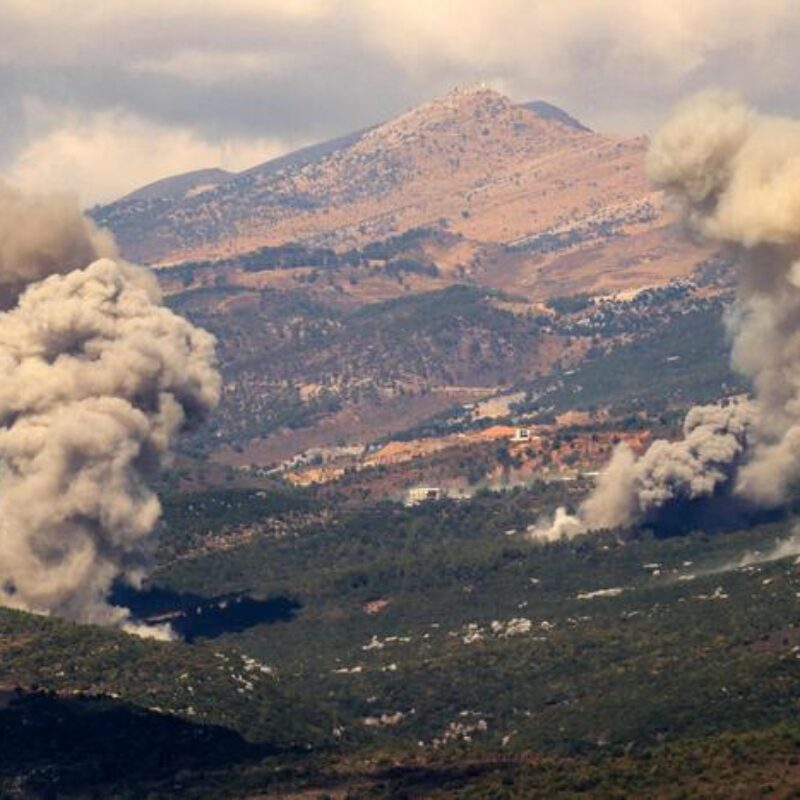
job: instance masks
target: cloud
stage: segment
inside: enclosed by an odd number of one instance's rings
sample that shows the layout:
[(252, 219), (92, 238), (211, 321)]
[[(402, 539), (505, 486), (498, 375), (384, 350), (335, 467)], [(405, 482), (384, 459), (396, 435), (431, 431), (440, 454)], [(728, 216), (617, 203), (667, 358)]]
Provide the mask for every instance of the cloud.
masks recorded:
[(262, 78), (270, 78), (290, 68), (292, 61), (289, 54), (252, 51), (237, 52), (231, 51), (180, 50), (166, 56), (144, 59), (133, 63), (129, 69), (133, 73), (158, 75), (203, 85), (214, 85), (240, 81), (253, 77)]
[(185, 48), (190, 41), (211, 47), (218, 47), (227, 40), (261, 37), (265, 26), (280, 34), (293, 27), (311, 24), (330, 16), (336, 4), (327, 0), (172, 0), (144, 0), (134, 3), (123, 0), (105, 0), (101, 3), (87, 3), (80, 0), (5, 0), (0, 9), (0, 21), (3, 33), (0, 42), (0, 61), (35, 65), (76, 63), (120, 62), (148, 53), (156, 55), (173, 49)]
[(655, 102), (660, 113), (679, 96), (707, 82), (733, 84), (758, 96), (760, 87), (774, 92), (776, 72), (788, 79), (799, 58), (789, 40), (800, 24), (800, 8), (787, 0), (769, 0), (757, 4), (747, 0), (699, 0), (691, 4), (657, 0), (637, 4), (622, 0), (573, 0), (558, 3), (523, 0), (472, 0), (467, 4), (449, 0), (433, 3), (417, 0), (396, 4), (367, 0), (359, 5), (362, 34), (377, 52), (394, 59), (410, 74), (429, 77), (436, 74), (481, 78), (507, 88), (519, 97), (547, 96), (574, 106), (571, 111), (594, 114), (601, 124), (620, 107), (639, 106), (638, 130), (653, 123), (647, 112)]
[[(0, 165), (14, 159), (43, 133), (18, 115), (22, 97), (37, 97), (46, 105), (67, 109), (83, 120), (92, 115), (121, 112), (169, 131), (181, 130), (213, 148), (228, 140), (297, 142), (319, 140), (373, 124), (459, 84), (483, 81), (519, 100), (549, 99), (600, 129), (637, 133), (654, 129), (668, 107), (682, 95), (709, 84), (739, 90), (767, 111), (800, 112), (800, 89), (793, 77), (800, 67), (800, 6), (791, 0), (696, 0), (692, 3), (655, 0), (637, 4), (624, 0), (408, 0), (397, 3), (374, 0), (189, 0), (87, 3), (76, 0), (8, 0), (0, 5)], [(105, 197), (106, 189), (88, 194)]]
[(48, 190), (76, 192), (84, 206), (112, 200), (136, 188), (163, 177), (200, 168), (217, 167), (237, 171), (278, 155), (287, 149), (287, 144), (264, 138), (228, 138), (213, 142), (203, 138), (189, 128), (163, 126), (121, 110), (114, 110), (80, 117), (70, 113), (52, 118), (50, 130), (26, 144), (6, 170), (6, 176), (11, 183), (28, 192)]

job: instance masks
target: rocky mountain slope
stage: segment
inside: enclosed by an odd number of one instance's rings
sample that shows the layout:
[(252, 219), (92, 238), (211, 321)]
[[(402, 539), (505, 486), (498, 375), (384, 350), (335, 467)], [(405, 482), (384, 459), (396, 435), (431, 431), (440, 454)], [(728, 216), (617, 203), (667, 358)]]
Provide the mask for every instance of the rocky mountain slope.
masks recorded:
[(645, 138), (621, 139), (594, 133), (560, 109), (541, 102), (518, 105), (492, 90), (458, 90), (409, 111), (381, 125), (274, 160), (236, 175), (214, 173), (208, 181), (181, 176), (149, 186), (93, 213), (96, 219), (113, 230), (128, 258), (155, 264), (219, 260), (258, 252), (259, 248), (297, 243), (341, 252), (422, 227), (450, 233), (450, 244), (436, 251), (435, 262), (444, 275), (468, 276), (482, 284), (535, 296), (599, 289), (615, 290), (660, 282), (689, 272), (697, 258), (669, 232), (670, 218), (644, 175)]
[[(172, 304), (218, 336), (225, 383), (222, 406), (198, 446), (230, 464), (268, 467), (312, 447), (362, 444), (411, 428), (447, 410), (497, 393), (526, 390), (532, 380), (575, 368), (583, 360), (656, 329), (661, 309), (649, 309), (646, 330), (640, 331), (638, 305), (626, 302), (640, 289), (706, 273), (709, 253), (682, 240), (644, 173), (645, 139), (623, 140), (595, 133), (560, 109), (541, 101), (519, 105), (494, 91), (458, 90), (375, 127), (291, 153), (236, 175), (209, 169), (164, 179), (94, 212), (95, 219), (113, 230), (128, 258), (155, 263)], [(706, 283), (682, 280), (673, 311), (677, 320), (711, 289)], [(612, 306), (580, 302), (571, 310), (558, 301), (584, 295), (606, 296)], [(700, 346), (715, 353), (719, 334), (714, 325)], [(590, 322), (616, 308), (623, 323)]]

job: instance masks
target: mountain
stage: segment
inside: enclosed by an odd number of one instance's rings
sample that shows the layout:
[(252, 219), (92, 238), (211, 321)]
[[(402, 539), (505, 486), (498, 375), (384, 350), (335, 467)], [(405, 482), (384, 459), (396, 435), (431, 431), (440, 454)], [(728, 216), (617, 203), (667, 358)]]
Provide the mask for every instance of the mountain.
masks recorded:
[(557, 107), (540, 101), (519, 105), (489, 89), (458, 90), (409, 111), (381, 125), (293, 153), (232, 176), (219, 176), (205, 185), (187, 175), (168, 179), (92, 212), (96, 220), (113, 231), (129, 259), (160, 265), (227, 259), (293, 243), (341, 252), (419, 228), (433, 229), (450, 234), (450, 244), (436, 252), (436, 263), (445, 274), (456, 271), (486, 285), (531, 296), (636, 287), (688, 273), (694, 264), (686, 247), (669, 234), (670, 217), (663, 210), (660, 196), (651, 190), (644, 172), (645, 138), (620, 139), (593, 132)]
[(244, 176), (250, 175), (262, 177), (275, 174), (289, 168), (299, 168), (324, 157), (357, 141), (365, 131), (359, 131), (302, 148), (237, 173), (218, 168), (200, 169), (160, 179), (128, 194), (116, 201), (115, 205), (132, 202), (165, 199), (185, 199), (203, 191), (216, 187), (220, 184)]
[[(126, 257), (162, 265), (158, 275), (173, 307), (216, 334), (225, 382), (221, 407), (194, 446), (227, 465), (271, 467), (311, 448), (362, 444), (408, 431), (453, 408), (504, 392), (561, 398), (559, 371), (579, 375), (581, 387), (602, 385), (601, 354), (653, 334), (673, 348), (656, 356), (687, 368), (662, 377), (663, 398), (678, 404), (697, 392), (704, 367), (719, 350), (718, 305), (708, 308), (689, 290), (626, 302), (638, 291), (697, 273), (709, 253), (682, 240), (644, 172), (645, 138), (619, 139), (594, 132), (561, 109), (540, 100), (519, 105), (493, 90), (475, 89), (452, 92), (379, 125), (297, 151), (236, 174), (205, 170), (162, 180), (94, 212), (95, 219), (113, 229)], [(693, 308), (708, 330), (697, 357), (673, 343), (685, 333)], [(652, 372), (634, 352), (628, 374), (642, 397)], [(559, 412), (591, 404), (578, 385), (557, 403)], [(733, 383), (730, 374), (707, 370), (710, 397)], [(625, 400), (611, 388), (604, 402), (620, 409)], [(606, 296), (603, 307), (593, 311), (584, 295)], [(534, 399), (527, 411), (549, 413), (548, 404)]]
[(745, 394), (748, 383), (732, 372), (724, 311), (734, 295), (735, 251), (713, 253), (682, 241), (643, 170), (646, 140), (605, 137), (542, 100), (518, 106), (493, 91), (457, 91), (378, 126), (288, 154), (239, 174), (207, 169), (158, 181), (93, 214), (116, 231), (126, 255), (156, 262), (168, 306), (215, 334), (223, 382), (221, 404), (157, 480), (163, 515), (145, 584), (116, 584), (110, 598), (143, 625), (168, 622), (185, 641), (155, 641), (0, 607), (0, 798), (107, 797), (278, 798), (795, 797), (800, 760), (797, 516), (800, 494), (757, 520), (724, 518), (725, 535), (696, 512), (547, 543), (533, 535), (557, 508), (576, 509), (619, 444), (640, 455), (651, 442), (678, 437), (687, 407)]
[[(270, 467), (310, 448), (366, 443), (410, 430), (453, 408), (500, 392), (559, 392), (553, 372), (578, 370), (582, 385), (598, 386), (603, 376), (579, 369), (581, 360), (654, 332), (671, 346), (686, 330), (685, 312), (694, 308), (690, 291), (627, 303), (628, 293), (694, 274), (710, 253), (682, 240), (644, 173), (645, 138), (619, 139), (594, 132), (564, 111), (540, 100), (519, 105), (491, 89), (456, 90), (384, 123), (268, 161), (239, 174), (205, 170), (162, 180), (94, 212), (95, 219), (113, 229), (127, 257), (160, 265), (159, 278), (174, 307), (217, 335), (225, 383), (221, 407), (196, 446), (228, 465)], [(663, 375), (663, 397), (678, 403), (699, 386), (697, 359), (675, 347), (658, 358), (682, 357), (680, 376)], [(704, 365), (718, 352), (720, 335), (710, 310), (698, 305), (709, 333), (699, 345)], [(629, 377), (644, 376), (635, 389), (641, 395), (652, 375), (635, 355)], [(729, 374), (710, 371), (710, 396), (732, 382)], [(593, 311), (584, 300), (587, 294), (608, 297), (604, 308)], [(574, 405), (584, 394), (572, 392), (559, 403), (559, 413)], [(620, 406), (621, 397), (609, 390), (606, 401)], [(535, 400), (530, 410), (546, 412), (548, 404)], [(577, 298), (572, 311), (562, 298)]]

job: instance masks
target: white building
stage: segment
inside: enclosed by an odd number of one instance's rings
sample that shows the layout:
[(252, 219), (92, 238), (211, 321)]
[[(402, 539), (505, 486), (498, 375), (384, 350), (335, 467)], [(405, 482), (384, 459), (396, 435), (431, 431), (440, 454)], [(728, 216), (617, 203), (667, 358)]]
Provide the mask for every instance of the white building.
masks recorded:
[(532, 438), (531, 430), (526, 427), (518, 427), (515, 431), (511, 438), (511, 441), (517, 443), (526, 442), (530, 442)]
[(418, 487), (413, 487), (409, 489), (406, 497), (405, 504), (409, 506), (416, 505), (428, 501), (433, 501), (442, 499), (448, 496), (446, 490), (440, 487), (427, 487), (422, 486)]

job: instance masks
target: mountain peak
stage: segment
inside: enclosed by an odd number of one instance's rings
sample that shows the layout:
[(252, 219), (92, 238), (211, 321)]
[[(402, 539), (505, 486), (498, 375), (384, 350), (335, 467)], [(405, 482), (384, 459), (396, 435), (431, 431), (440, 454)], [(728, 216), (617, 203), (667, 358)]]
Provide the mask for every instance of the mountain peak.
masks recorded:
[(507, 138), (510, 133), (524, 131), (542, 142), (589, 132), (589, 129), (556, 107), (539, 101), (525, 106), (518, 105), (505, 95), (484, 85), (476, 85), (456, 88), (445, 94), (414, 107), (394, 118), (369, 130), (356, 147), (366, 150), (378, 147), (393, 150), (400, 146), (408, 147), (420, 143), (437, 141), (447, 150), (458, 140), (463, 143), (457, 149), (471, 146), (485, 147), (488, 141)]
[[(563, 111), (541, 101), (523, 106), (485, 85), (458, 88), (368, 130), (268, 162), (209, 187), (191, 176), (191, 189), (166, 196), (163, 185), (149, 188), (162, 192), (158, 202), (124, 200), (95, 212), (96, 220), (113, 229), (126, 255), (147, 261), (207, 260), (293, 241), (311, 241), (320, 246), (345, 249), (444, 219), (452, 231), (477, 240), (515, 241), (561, 220), (594, 187), (573, 188), (558, 175), (589, 159), (593, 166), (600, 152), (613, 152), (613, 158), (628, 157), (611, 140), (591, 132)], [(499, 210), (505, 202), (514, 206), (514, 212)], [(553, 189), (544, 188), (549, 180), (560, 183)], [(550, 175), (551, 165), (558, 163), (557, 175)]]
[(445, 94), (416, 106), (375, 128), (371, 132), (378, 136), (397, 130), (423, 129), (440, 130), (442, 126), (461, 122), (464, 118), (472, 116), (492, 118), (515, 109), (514, 103), (510, 99), (498, 92), (482, 86), (462, 88), (458, 87)]
[(475, 84), (464, 86), (457, 86), (448, 92), (433, 99), (424, 105), (441, 105), (453, 108), (460, 106), (470, 106), (497, 103), (513, 106), (513, 102), (506, 95), (483, 84)]

